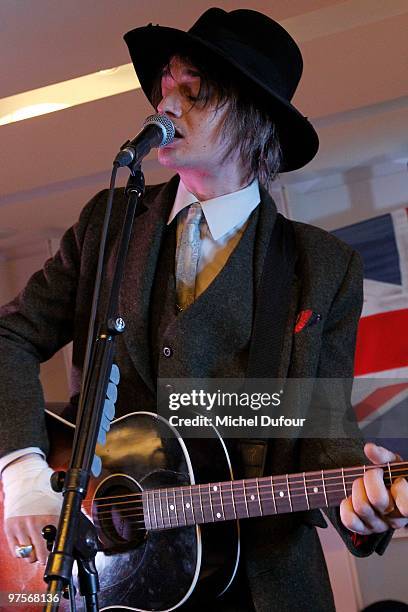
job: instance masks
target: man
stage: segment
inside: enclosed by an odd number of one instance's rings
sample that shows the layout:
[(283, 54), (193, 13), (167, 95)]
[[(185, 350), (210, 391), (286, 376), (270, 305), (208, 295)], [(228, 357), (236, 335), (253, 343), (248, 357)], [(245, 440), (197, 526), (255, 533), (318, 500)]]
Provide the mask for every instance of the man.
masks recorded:
[[(142, 88), (158, 112), (166, 114), (176, 125), (175, 141), (158, 151), (159, 162), (178, 173), (167, 185), (147, 188), (143, 209), (136, 219), (121, 299), (121, 312), (127, 321), (127, 333), (119, 339), (116, 356), (122, 376), (118, 402), (119, 415), (136, 404), (154, 410), (156, 377), (243, 377), (248, 374), (287, 377), (351, 378), (356, 329), (361, 306), (361, 267), (359, 258), (350, 248), (316, 228), (297, 223), (283, 223), (262, 184), (268, 186), (276, 173), (300, 168), (314, 157), (319, 142), (312, 126), (290, 103), (301, 75), (302, 59), (296, 44), (277, 23), (255, 11), (208, 9), (188, 33), (152, 25), (131, 31), (125, 36)], [(37, 379), (38, 365), (73, 337), (73, 390), (78, 392), (95, 261), (106, 193), (98, 194), (84, 210), (78, 223), (64, 235), (59, 253), (31, 281), (16, 300), (3, 308), (1, 359), (4, 423), (9, 423), (2, 444), (2, 467), (7, 520), (5, 527), (12, 553), (25, 545), (34, 547), (26, 559), (31, 562), (45, 560), (45, 550), (38, 533), (43, 525), (55, 519), (61, 501), (46, 485), (50, 474), (44, 459), (47, 446), (42, 416), (42, 398)], [(328, 578), (314, 526), (323, 524), (319, 513), (302, 514), (246, 523), (243, 535), (243, 562), (239, 581), (224, 598), (212, 606), (217, 610), (288, 610), (301, 604), (302, 609), (331, 610), (333, 605)], [(408, 523), (408, 483), (398, 478), (387, 492), (380, 470), (372, 470), (354, 483), (352, 494), (331, 517), (350, 550), (359, 556), (384, 551), (392, 529)], [(281, 473), (364, 463), (364, 455), (357, 440), (276, 440), (268, 444), (265, 473)], [(364, 450), (369, 460), (379, 464), (397, 459), (392, 452), (369, 444)], [(117, 190), (110, 253), (115, 247), (124, 194)], [(261, 338), (256, 322), (259, 310), (269, 312), (268, 337)], [(320, 313), (314, 324), (295, 325), (297, 313)], [(262, 354), (262, 343), (268, 343), (270, 334), (275, 337), (275, 353)], [(297, 255), (294, 273), (285, 272), (295, 247)], [(276, 266), (272, 287), (265, 280), (269, 265)], [(293, 234), (295, 242), (285, 255), (279, 249)], [(347, 410), (349, 398), (342, 399), (335, 410)]]

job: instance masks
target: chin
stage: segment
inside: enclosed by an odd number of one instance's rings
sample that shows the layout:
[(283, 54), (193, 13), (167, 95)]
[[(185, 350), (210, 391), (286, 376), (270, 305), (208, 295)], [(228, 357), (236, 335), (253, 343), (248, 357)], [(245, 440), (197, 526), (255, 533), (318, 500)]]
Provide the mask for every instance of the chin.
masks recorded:
[(163, 148), (158, 150), (158, 161), (160, 165), (173, 169), (177, 171), (190, 165), (185, 158), (183, 160), (183, 156), (179, 154), (179, 152), (173, 149), (167, 149)]
[(158, 154), (158, 161), (161, 165), (171, 167), (173, 167), (173, 165), (176, 161), (176, 158), (175, 151), (171, 149), (167, 149), (163, 148), (164, 149), (159, 149)]

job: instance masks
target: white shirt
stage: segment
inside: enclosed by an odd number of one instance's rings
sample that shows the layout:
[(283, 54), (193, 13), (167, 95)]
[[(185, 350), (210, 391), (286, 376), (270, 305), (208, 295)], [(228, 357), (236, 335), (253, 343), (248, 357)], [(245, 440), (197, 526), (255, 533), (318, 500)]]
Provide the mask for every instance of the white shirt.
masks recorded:
[[(203, 212), (203, 219), (200, 225), (201, 247), (197, 270), (195, 290), (195, 297), (199, 296), (209, 285), (222, 269), (244, 233), (248, 219), (252, 212), (260, 203), (259, 182), (255, 179), (250, 185), (238, 191), (200, 202)], [(180, 181), (174, 204), (168, 220), (169, 225), (177, 215), (177, 242), (179, 242), (187, 213), (186, 208), (191, 204), (198, 201), (195, 195), (189, 192), (181, 180)]]

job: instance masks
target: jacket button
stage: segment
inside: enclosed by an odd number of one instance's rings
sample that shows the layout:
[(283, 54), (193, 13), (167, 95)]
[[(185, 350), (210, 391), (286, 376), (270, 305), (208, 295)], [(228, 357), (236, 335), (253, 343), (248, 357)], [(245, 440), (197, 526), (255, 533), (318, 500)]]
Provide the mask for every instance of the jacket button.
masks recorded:
[(166, 346), (166, 347), (163, 348), (163, 355), (167, 358), (171, 357), (171, 356), (173, 352), (171, 348)]

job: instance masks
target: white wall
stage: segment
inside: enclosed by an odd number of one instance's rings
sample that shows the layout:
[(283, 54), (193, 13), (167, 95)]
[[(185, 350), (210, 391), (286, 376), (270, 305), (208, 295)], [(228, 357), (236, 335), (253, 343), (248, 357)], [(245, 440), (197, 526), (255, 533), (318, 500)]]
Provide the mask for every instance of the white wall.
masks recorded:
[[(311, 178), (307, 181), (299, 182), (289, 182), (286, 187), (287, 197), (292, 218), (319, 226), (329, 231), (389, 212), (394, 209), (400, 208), (408, 204), (408, 172), (405, 164), (394, 162), (363, 168), (356, 168), (346, 174), (335, 173), (319, 178)], [(282, 177), (282, 183), (286, 178)]]

